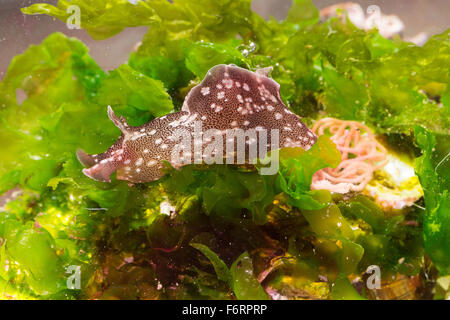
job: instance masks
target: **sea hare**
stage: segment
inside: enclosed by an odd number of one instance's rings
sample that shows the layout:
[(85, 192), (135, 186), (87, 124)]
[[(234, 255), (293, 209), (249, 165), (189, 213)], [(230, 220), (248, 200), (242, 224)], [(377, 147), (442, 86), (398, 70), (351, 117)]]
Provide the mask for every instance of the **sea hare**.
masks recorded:
[(232, 65), (217, 65), (208, 71), (203, 81), (189, 92), (180, 111), (157, 118), (143, 125), (135, 127), (129, 126), (123, 117), (117, 117), (109, 106), (108, 116), (122, 132), (118, 141), (102, 154), (90, 155), (80, 150), (76, 153), (81, 163), (88, 168), (83, 170), (84, 174), (96, 180), (109, 182), (111, 174), (117, 171), (117, 179), (138, 183), (149, 182), (160, 178), (165, 174), (161, 170), (164, 166), (164, 160), (176, 168), (191, 163), (242, 163), (264, 158), (268, 152), (287, 147), (300, 147), (307, 150), (316, 142), (317, 137), (308, 127), (301, 122), (299, 117), (287, 108), (280, 97), (279, 84), (268, 77), (268, 67), (254, 72)]

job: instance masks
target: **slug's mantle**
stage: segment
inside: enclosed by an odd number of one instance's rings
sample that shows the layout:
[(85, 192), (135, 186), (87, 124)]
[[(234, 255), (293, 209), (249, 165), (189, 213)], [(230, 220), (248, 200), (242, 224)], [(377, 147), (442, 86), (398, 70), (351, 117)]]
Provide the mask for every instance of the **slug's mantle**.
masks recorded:
[[(225, 132), (238, 129), (259, 132), (253, 140), (250, 136), (245, 144), (247, 156), (250, 144), (258, 144), (260, 158), (269, 151), (285, 147), (301, 147), (307, 151), (317, 140), (316, 135), (300, 121), (299, 117), (288, 109), (282, 101), (278, 83), (268, 77), (268, 67), (254, 72), (232, 65), (218, 65), (209, 70), (202, 82), (190, 90), (180, 112), (172, 113), (136, 127), (129, 126), (123, 117), (118, 118), (108, 106), (108, 116), (122, 132), (121, 138), (105, 152), (95, 155), (89, 155), (80, 150), (76, 154), (82, 164), (88, 168), (83, 170), (84, 174), (96, 180), (109, 182), (111, 174), (117, 171), (117, 179), (126, 180), (137, 183), (148, 182), (161, 178), (164, 174), (161, 170), (165, 160), (175, 167), (190, 163), (197, 163), (194, 156), (199, 152), (207, 150), (209, 144), (204, 142), (197, 152), (194, 146), (192, 152), (185, 152), (182, 161), (173, 159), (173, 152), (181, 137), (175, 137), (173, 133), (182, 131), (194, 135), (196, 127), (201, 126), (201, 133), (214, 132), (225, 137)], [(262, 144), (260, 131), (275, 131), (279, 134), (276, 146), (271, 135), (265, 137)], [(213, 152), (222, 159), (227, 157), (226, 151), (226, 139), (222, 139), (223, 148), (216, 148)]]

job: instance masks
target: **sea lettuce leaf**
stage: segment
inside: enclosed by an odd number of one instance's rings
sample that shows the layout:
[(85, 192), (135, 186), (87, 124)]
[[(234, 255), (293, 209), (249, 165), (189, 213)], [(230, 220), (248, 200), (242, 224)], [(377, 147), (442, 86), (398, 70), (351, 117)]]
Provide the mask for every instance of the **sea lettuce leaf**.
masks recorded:
[(169, 196), (184, 195), (182, 196), (198, 195), (201, 202), (202, 208), (206, 214), (221, 217), (233, 221), (239, 221), (242, 213), (243, 209), (247, 210), (251, 215), (252, 220), (258, 224), (264, 224), (267, 220), (266, 208), (272, 201), (276, 191), (274, 186), (276, 176), (262, 176), (254, 171), (243, 170), (232, 166), (224, 165), (215, 165), (204, 168), (197, 169), (193, 166), (189, 165), (178, 170), (172, 170), (162, 183)]
[(403, 274), (412, 275), (417, 275), (420, 271), (424, 252), (422, 235), (423, 231), (422, 227), (423, 211), (419, 207), (410, 208), (401, 215), (388, 216), (369, 198), (360, 194), (348, 200), (342, 201), (338, 203), (339, 208), (346, 219), (359, 226), (362, 230), (356, 234), (355, 242), (364, 247), (364, 254), (358, 266), (359, 270), (364, 271), (370, 266), (376, 264), (383, 270), (397, 271)]
[(192, 246), (203, 253), (210, 261), (213, 266), (219, 280), (227, 282), (238, 299), (243, 300), (266, 300), (269, 298), (267, 294), (256, 279), (254, 275), (252, 259), (246, 251), (235, 260), (230, 269), (226, 265), (213, 251), (203, 244), (195, 243), (191, 243)]
[(314, 5), (311, 0), (294, 0), (291, 7), (290, 7), (285, 20), (286, 23), (294, 24), (300, 27), (305, 25), (317, 23), (319, 20), (319, 11)]
[(53, 239), (45, 230), (35, 230), (29, 225), (17, 228), (17, 226), (10, 226), (11, 221), (5, 227), (6, 250), (9, 256), (20, 264), (24, 271), (27, 271), (27, 281), (31, 287), (36, 293), (45, 295), (55, 293), (62, 289), (64, 285), (65, 272), (61, 259), (58, 257)]
[(253, 265), (252, 260), (248, 253), (244, 251), (232, 265), (230, 269), (231, 277), (231, 286), (237, 298), (241, 300), (268, 300), (269, 298), (267, 294), (256, 279), (253, 273)]
[[(66, 136), (58, 135), (58, 139), (52, 141), (53, 136), (49, 133), (56, 128), (65, 110), (65, 103), (80, 104), (84, 99), (88, 100), (94, 96), (105, 74), (89, 56), (86, 48), (80, 41), (66, 37), (58, 32), (47, 37), (40, 45), (31, 46), (25, 53), (14, 58), (3, 80), (0, 84), (0, 103), (3, 107), (0, 112), (0, 136), (4, 142), (2, 155), (0, 159), (0, 175), (5, 184), (10, 186), (19, 182), (37, 190), (44, 186), (49, 178), (57, 173), (58, 165), (64, 153), (68, 149), (64, 142), (59, 139), (72, 141), (79, 140), (80, 146), (84, 142), (79, 130), (84, 128), (67, 127)], [(101, 131), (97, 126), (90, 134)], [(87, 121), (85, 114), (77, 113)], [(92, 114), (97, 111), (93, 107)], [(79, 123), (83, 123), (83, 119), (79, 119)], [(77, 122), (72, 120), (72, 126)]]
[(166, 92), (161, 81), (149, 77), (133, 69), (125, 63), (109, 73), (108, 77), (103, 81), (98, 93), (96, 101), (100, 106), (111, 106), (118, 114), (126, 116), (130, 125), (136, 126), (146, 123), (151, 120), (151, 116), (155, 117), (162, 116), (170, 112), (173, 108), (173, 106), (170, 95)]
[(336, 145), (326, 136), (320, 136), (315, 145), (307, 151), (300, 148), (290, 148), (281, 150), (280, 157), (280, 167), (277, 182), (281, 190), (286, 193), (289, 197), (288, 203), (299, 208), (309, 210), (315, 210), (325, 207), (331, 199), (328, 192), (321, 190), (310, 190), (311, 183), (314, 173), (321, 169), (328, 167), (335, 167), (340, 163), (341, 157), (340, 152), (336, 149)]
[(210, 0), (200, 2), (192, 0), (170, 2), (163, 0), (139, 1), (134, 2), (123, 0), (103, 0), (99, 1), (85, 0), (68, 1), (60, 0), (56, 7), (48, 4), (34, 4), (21, 10), (26, 14), (46, 14), (66, 22), (72, 13), (67, 9), (71, 6), (78, 6), (81, 16), (81, 27), (88, 31), (93, 38), (99, 40), (108, 38), (128, 27), (145, 26), (151, 26), (158, 23), (162, 23), (174, 37), (219, 39), (226, 39), (231, 37), (237, 32), (243, 32), (249, 28), (252, 14), (249, 0), (240, 1), (226, 0), (228, 1)]
[(198, 243), (191, 243), (190, 245), (192, 246), (203, 253), (210, 261), (213, 266), (217, 276), (219, 280), (229, 283), (230, 283), (231, 279), (231, 275), (229, 270), (226, 264), (217, 256), (218, 255), (206, 246), (202, 244)]
[[(78, 148), (91, 153), (104, 152), (119, 136), (120, 132), (107, 117), (106, 108), (110, 105), (128, 118), (131, 124), (143, 124), (153, 117), (164, 115), (174, 109), (171, 99), (160, 81), (148, 77), (126, 65), (121, 66), (107, 76), (87, 54), (87, 48), (80, 42), (57, 33), (44, 40), (42, 44), (30, 47), (28, 51), (14, 59), (4, 79), (0, 84), (1, 101), (5, 107), (0, 112), (1, 129), (0, 134), (5, 140), (4, 151), (0, 160), (0, 176), (2, 180), (2, 192), (10, 189), (19, 183), (34, 190), (42, 190), (50, 179), (58, 175), (64, 162), (71, 158)], [(17, 101), (17, 95), (24, 95), (23, 101)]]
[(128, 64), (136, 70), (154, 79), (162, 81), (166, 89), (170, 92), (183, 87), (187, 85), (189, 81), (195, 77), (185, 66), (185, 55), (183, 51), (184, 39), (172, 39), (167, 29), (160, 24), (148, 30), (143, 39), (136, 52), (131, 52)]
[(423, 151), (423, 155), (415, 160), (415, 169), (424, 191), (424, 197), (427, 212), (424, 219), (424, 241), (426, 251), (429, 255), (440, 272), (444, 275), (450, 274), (450, 255), (448, 249), (450, 245), (450, 200), (449, 191), (446, 187), (450, 178), (450, 172), (448, 169), (448, 154), (443, 158), (439, 164), (446, 168), (438, 173), (438, 164), (433, 163), (433, 155), (436, 143), (436, 137), (432, 134), (421, 127), (416, 127), (415, 134), (417, 143)]
[(234, 64), (245, 68), (248, 64), (245, 58), (240, 51), (231, 45), (208, 43), (203, 42), (189, 43), (186, 42), (184, 49), (186, 58), (185, 63), (187, 68), (200, 79), (203, 79), (209, 69), (218, 64)]
[(138, 1), (134, 2), (125, 0), (95, 0), (76, 0), (74, 1), (60, 0), (56, 6), (44, 3), (38, 3), (22, 9), (22, 12), (26, 14), (46, 14), (56, 18), (64, 22), (74, 24), (76, 20), (72, 19), (78, 7), (80, 15), (80, 26), (87, 31), (95, 40), (102, 40), (113, 36), (128, 27), (145, 26), (151, 25), (161, 19), (147, 1)]

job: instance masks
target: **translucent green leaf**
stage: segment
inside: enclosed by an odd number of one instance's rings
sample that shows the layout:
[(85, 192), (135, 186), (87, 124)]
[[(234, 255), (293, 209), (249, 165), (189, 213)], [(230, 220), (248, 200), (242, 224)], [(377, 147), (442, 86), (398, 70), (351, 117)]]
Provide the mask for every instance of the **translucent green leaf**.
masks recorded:
[(435, 149), (436, 137), (420, 127), (416, 127), (415, 131), (416, 141), (421, 148), (423, 153), (421, 157), (417, 158), (415, 162), (415, 171), (418, 176), (424, 191), (424, 196), (427, 212), (424, 221), (424, 235), (425, 249), (435, 264), (439, 271), (443, 274), (450, 274), (450, 254), (448, 249), (450, 245), (450, 203), (449, 190), (443, 188), (446, 183), (447, 185), (450, 178), (450, 173), (447, 169), (441, 176), (437, 174), (437, 166), (433, 165), (432, 158)]
[(126, 65), (122, 65), (115, 70), (110, 72), (109, 76), (103, 82), (99, 90), (98, 96), (96, 102), (105, 107), (109, 105), (120, 114), (126, 115), (131, 125), (139, 125), (149, 121), (151, 115), (155, 117), (162, 116), (173, 110), (173, 106), (170, 95), (166, 92), (161, 81), (150, 78)]
[(233, 47), (228, 45), (210, 43), (200, 42), (194, 43), (186, 44), (185, 50), (186, 54), (186, 66), (191, 71), (200, 79), (204, 78), (208, 70), (214, 66), (220, 64), (234, 64), (240, 66), (245, 66), (245, 59), (240, 52)]
[(221, 280), (227, 283), (230, 283), (230, 272), (228, 268), (224, 262), (217, 256), (218, 255), (206, 246), (202, 244), (198, 243), (191, 243), (190, 245), (203, 253), (210, 261), (213, 266), (217, 276), (219, 280)]
[(126, 0), (98, 0), (94, 1), (90, 0), (76, 0), (75, 1), (59, 0), (57, 6), (43, 3), (34, 4), (21, 10), (26, 14), (46, 14), (54, 17), (66, 23), (75, 24), (77, 20), (73, 18), (79, 11), (80, 15), (80, 26), (86, 30), (94, 39), (99, 40), (105, 39), (115, 35), (127, 27), (146, 26), (151, 25), (160, 19), (155, 13), (152, 7), (145, 1), (138, 1), (134, 4)]
[(230, 269), (231, 277), (231, 286), (236, 296), (239, 300), (267, 300), (270, 298), (256, 279), (253, 273), (253, 264), (251, 259), (247, 252), (245, 252), (239, 256), (232, 265)]
[(319, 190), (311, 191), (310, 189), (312, 178), (315, 172), (326, 167), (336, 167), (340, 162), (340, 152), (336, 149), (336, 145), (326, 136), (321, 136), (313, 147), (306, 152), (300, 148), (280, 150), (280, 167), (277, 181), (281, 189), (290, 197), (288, 201), (290, 204), (303, 209), (311, 210), (323, 208), (331, 199), (328, 192)]
[(319, 11), (312, 2), (311, 0), (294, 0), (293, 3), (288, 12), (286, 20), (287, 22), (292, 23), (298, 24), (302, 26), (309, 24), (317, 23), (319, 19)]
[(6, 250), (9, 256), (19, 264), (19, 268), (23, 269), (27, 276), (26, 280), (31, 287), (36, 293), (44, 295), (55, 293), (62, 289), (64, 285), (64, 270), (62, 262), (56, 253), (56, 249), (54, 241), (47, 231), (43, 229), (36, 230), (29, 225), (20, 226), (18, 222), (11, 222), (6, 225), (5, 233), (6, 245)]

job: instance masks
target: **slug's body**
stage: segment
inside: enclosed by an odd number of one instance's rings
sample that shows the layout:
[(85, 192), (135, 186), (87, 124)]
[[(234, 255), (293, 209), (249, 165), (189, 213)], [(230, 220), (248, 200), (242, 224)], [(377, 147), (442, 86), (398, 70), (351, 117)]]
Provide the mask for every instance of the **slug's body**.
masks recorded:
[[(258, 133), (254, 139), (249, 136), (245, 143), (246, 156), (252, 144), (257, 146), (260, 158), (273, 148), (294, 147), (301, 147), (307, 150), (316, 142), (317, 138), (301, 121), (299, 117), (286, 108), (281, 99), (278, 84), (266, 75), (267, 70), (263, 69), (255, 73), (232, 65), (218, 65), (209, 70), (203, 81), (192, 89), (187, 96), (180, 112), (168, 114), (137, 127), (130, 127), (123, 117), (118, 118), (109, 106), (108, 116), (123, 133), (117, 142), (104, 153), (95, 155), (88, 155), (80, 150), (77, 154), (81, 163), (90, 168), (82, 170), (86, 175), (96, 180), (109, 182), (111, 174), (117, 171), (117, 179), (139, 183), (152, 181), (162, 177), (163, 161), (167, 161), (175, 167), (204, 160), (206, 151), (220, 158), (226, 158), (231, 155), (226, 154), (227, 132), (234, 130), (254, 131)], [(210, 143), (214, 138), (206, 138), (207, 143), (196, 146), (196, 140), (185, 149), (181, 158), (173, 157), (183, 135), (207, 135), (212, 132), (224, 139), (212, 152)], [(275, 145), (270, 134), (262, 141), (260, 132), (274, 130), (278, 132), (279, 144)]]

